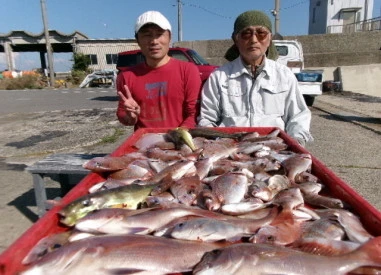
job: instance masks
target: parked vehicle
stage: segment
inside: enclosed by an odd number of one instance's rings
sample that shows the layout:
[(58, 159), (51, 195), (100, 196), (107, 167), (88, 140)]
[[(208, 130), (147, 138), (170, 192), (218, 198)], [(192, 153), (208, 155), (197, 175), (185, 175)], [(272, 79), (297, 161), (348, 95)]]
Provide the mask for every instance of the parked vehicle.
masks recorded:
[(296, 40), (273, 40), (274, 43), (277, 49), (279, 57), (276, 61), (289, 67), (293, 71), (295, 75), (298, 80), (299, 86), (304, 98), (307, 105), (312, 107), (315, 97), (322, 94), (323, 72), (322, 70), (304, 70), (304, 60), (303, 51), (301, 43)]
[[(194, 63), (198, 68), (200, 72), (200, 76), (203, 84), (214, 69), (218, 67), (214, 65), (210, 65), (207, 61), (194, 50), (192, 49), (178, 47), (174, 47), (169, 49), (169, 55), (177, 59)], [(119, 53), (118, 56), (116, 68), (117, 68), (118, 72), (126, 70), (127, 68), (135, 65), (144, 61), (144, 57), (140, 50), (130, 50), (132, 51), (127, 51)]]

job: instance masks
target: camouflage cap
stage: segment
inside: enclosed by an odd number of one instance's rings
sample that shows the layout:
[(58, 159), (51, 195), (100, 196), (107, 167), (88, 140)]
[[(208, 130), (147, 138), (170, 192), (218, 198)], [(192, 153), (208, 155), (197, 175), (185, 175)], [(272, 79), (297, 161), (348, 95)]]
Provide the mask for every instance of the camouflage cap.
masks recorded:
[(267, 28), (271, 33), (272, 31), (272, 24), (270, 18), (264, 13), (260, 11), (256, 10), (251, 10), (243, 13), (238, 16), (235, 21), (233, 35), (237, 34), (240, 31), (250, 26), (263, 26)]

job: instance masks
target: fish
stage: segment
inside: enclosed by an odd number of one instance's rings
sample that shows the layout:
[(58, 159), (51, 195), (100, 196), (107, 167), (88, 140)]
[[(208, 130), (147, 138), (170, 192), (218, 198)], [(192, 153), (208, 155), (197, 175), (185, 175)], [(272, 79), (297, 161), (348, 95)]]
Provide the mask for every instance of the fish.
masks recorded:
[(36, 261), (40, 258), (56, 249), (57, 249), (62, 246), (69, 242), (69, 237), (71, 233), (71, 232), (67, 231), (67, 232), (58, 233), (50, 235), (47, 236), (39, 240), (37, 244), (33, 246), (33, 247), (23, 259), (21, 263), (25, 265), (30, 264)]
[(228, 133), (216, 130), (212, 128), (206, 127), (197, 127), (188, 130), (190, 134), (193, 138), (198, 137), (203, 137), (209, 139), (229, 138), (238, 140), (242, 138), (248, 132), (242, 132)]
[(295, 183), (312, 182), (318, 182), (319, 180), (316, 176), (308, 172), (303, 172), (297, 175), (296, 175), (295, 179)]
[(255, 198), (249, 198), (248, 200), (242, 201), (238, 203), (225, 204), (221, 206), (221, 212), (225, 214), (228, 214), (233, 216), (246, 214), (254, 211), (257, 210), (267, 207), (267, 206), (261, 199)]
[(262, 149), (265, 146), (262, 144), (258, 144), (250, 142), (244, 143), (243, 142), (239, 144), (237, 152), (238, 153), (248, 154), (248, 155), (258, 151)]
[(180, 160), (182, 161), (178, 161), (171, 165), (165, 168), (158, 173), (153, 176), (150, 180), (154, 183), (156, 183), (164, 179), (169, 177), (173, 180), (177, 180), (184, 176), (190, 169), (194, 167), (194, 162), (190, 160)]
[(153, 147), (158, 143), (162, 143), (167, 141), (164, 133), (145, 133), (139, 138), (133, 146), (139, 150), (139, 151), (143, 152), (148, 148)]
[(192, 205), (201, 191), (203, 190), (203, 185), (198, 175), (194, 175), (196, 176), (186, 177), (177, 180), (170, 186), (170, 190), (174, 197), (181, 203), (185, 205)]
[(243, 173), (239, 172), (229, 172), (220, 176), (213, 181), (209, 184), (212, 189), (212, 194), (213, 192), (222, 204), (238, 203), (242, 200), (247, 192), (248, 188), (248, 180), (247, 176)]
[(289, 187), (291, 188), (284, 189), (277, 193), (271, 202), (275, 205), (280, 206), (282, 207), (283, 211), (291, 211), (296, 208), (304, 205), (304, 202), (302, 194), (299, 188), (295, 187)]
[(269, 188), (267, 183), (263, 181), (257, 181), (248, 186), (248, 190), (249, 194), (254, 197), (262, 200), (263, 201), (268, 201), (272, 199), (275, 195), (270, 188)]
[(279, 135), (280, 131), (281, 130), (277, 129), (273, 131), (266, 135), (261, 135), (257, 132), (248, 133), (242, 137), (241, 141), (251, 141), (253, 142), (258, 141), (265, 140), (277, 137)]
[(305, 182), (297, 185), (301, 191), (305, 202), (312, 206), (314, 206), (326, 208), (344, 208), (344, 204), (341, 199), (325, 196), (318, 194), (321, 190), (322, 188), (322, 184), (315, 182)]
[(312, 161), (311, 155), (309, 154), (297, 154), (293, 156), (292, 156), (281, 162), (282, 165), (285, 169), (287, 173), (287, 177), (289, 178), (291, 182), (295, 182), (295, 177), (299, 174), (306, 171), (311, 169)]
[(200, 180), (201, 180), (207, 177), (210, 171), (210, 170), (215, 162), (215, 160), (211, 157), (209, 158), (207, 158), (199, 160), (195, 163), (196, 170), (196, 174), (199, 176)]
[(155, 159), (160, 160), (165, 162), (172, 161), (176, 161), (181, 160), (186, 158), (177, 150), (163, 150), (159, 148), (155, 147), (151, 147), (153, 148), (148, 148), (145, 153), (147, 157), (151, 159)]
[(292, 211), (283, 211), (268, 225), (262, 226), (254, 235), (250, 237), (249, 242), (256, 243), (268, 243), (278, 245), (287, 245), (291, 244), (300, 238), (301, 232), (302, 231), (301, 224), (305, 221), (302, 219), (298, 219), (293, 216)]
[(206, 210), (197, 208), (186, 207), (176, 204), (178, 205), (168, 208), (155, 207), (151, 208), (144, 208), (136, 210), (118, 209), (101, 209), (88, 214), (83, 218), (77, 221), (75, 228), (76, 229), (83, 232), (108, 234), (149, 234), (171, 222), (176, 219), (188, 216), (198, 217), (219, 218), (226, 218), (221, 214)]
[(159, 206), (165, 204), (169, 202), (175, 202), (176, 200), (170, 192), (164, 192), (154, 196), (153, 195), (149, 195), (146, 199), (144, 203), (147, 207)]
[(236, 218), (228, 216), (227, 220), (214, 219), (208, 218), (196, 218), (185, 221), (178, 224), (171, 230), (170, 236), (177, 239), (198, 241), (211, 242), (225, 240), (234, 242), (246, 236), (249, 236), (256, 232), (260, 227), (269, 224), (274, 219), (278, 212), (276, 207), (274, 207), (268, 216), (257, 220), (251, 219)]
[(215, 211), (221, 208), (221, 203), (219, 199), (216, 194), (213, 193), (212, 190), (208, 189), (205, 189), (201, 191), (196, 200), (198, 206), (204, 209), (208, 209), (210, 211)]
[(370, 266), (381, 267), (381, 236), (369, 241), (355, 250), (346, 254), (335, 256), (323, 256), (306, 253), (291, 248), (266, 244), (259, 244), (239, 243), (205, 253), (204, 258), (193, 268), (193, 274), (197, 275), (216, 274), (250, 274), (254, 275), (258, 274), (293, 274), (314, 275), (318, 274), (333, 275), (337, 275), (346, 274), (359, 267), (366, 266)]
[(127, 155), (116, 157), (117, 156), (112, 156), (96, 157), (89, 160), (83, 163), (82, 166), (84, 168), (90, 170), (94, 172), (108, 172), (120, 170), (125, 168), (129, 165), (128, 164), (135, 160), (140, 159), (146, 159), (147, 157), (142, 153), (138, 152), (134, 152)]
[(353, 251), (359, 247), (360, 243), (349, 241), (339, 240), (335, 240), (319, 237), (310, 237), (308, 238), (304, 238), (293, 243), (290, 247), (305, 252), (312, 254), (329, 256), (333, 256), (345, 254)]
[(142, 185), (132, 184), (130, 185), (122, 186), (85, 195), (78, 198), (61, 209), (58, 213), (60, 216), (60, 222), (68, 226), (73, 226), (81, 218), (85, 216), (90, 212), (94, 210), (111, 207), (122, 204), (124, 208), (131, 209), (136, 209), (147, 197), (155, 186), (156, 185)]
[(220, 159), (227, 158), (238, 150), (238, 147), (234, 145), (221, 143), (217, 142), (210, 142), (203, 145), (202, 156), (200, 159), (207, 158), (213, 158), (215, 162), (216, 161)]
[(186, 144), (192, 151), (196, 151), (197, 149), (193, 142), (192, 136), (187, 129), (180, 127), (178, 127), (173, 130), (169, 131), (167, 134), (170, 138), (175, 144), (176, 145), (176, 149), (180, 149), (180, 148), (182, 144)]
[[(302, 230), (301, 225), (306, 219), (300, 218), (296, 218), (293, 214), (293, 210), (298, 207), (303, 205), (304, 202), (302, 196), (300, 189), (294, 187), (282, 190), (275, 196), (273, 200), (268, 203), (279, 206), (283, 209), (278, 216), (273, 220), (271, 224), (261, 227), (249, 240), (250, 242), (257, 243), (270, 243), (280, 245), (288, 245), (300, 238)], [(310, 219), (310, 215), (305, 218)]]
[(46, 255), (29, 266), (20, 274), (25, 275), (40, 274), (71, 275), (98, 274), (164, 274), (190, 272), (206, 252), (222, 247), (225, 244), (209, 243), (199, 243), (158, 237), (147, 235), (119, 235), (104, 235), (91, 237), (70, 243)]
[(355, 242), (349, 241), (344, 240), (346, 236), (343, 228), (338, 222), (331, 219), (327, 217), (325, 217), (318, 220), (305, 222), (303, 226), (302, 233), (299, 239), (292, 243), (291, 247), (302, 251), (314, 254), (321, 255), (338, 255), (350, 252), (356, 249), (360, 244)]
[(261, 181), (257, 181), (253, 183), (249, 186), (249, 193), (253, 196), (261, 199), (264, 201), (269, 201), (273, 199), (280, 191), (290, 187), (290, 183), (288, 179), (282, 175), (274, 175), (267, 179), (267, 182)]
[(363, 243), (375, 237), (369, 233), (364, 227), (361, 222), (358, 216), (351, 212), (344, 209), (317, 209), (316, 211), (320, 216), (324, 217), (328, 217), (337, 220), (344, 229), (349, 239), (349, 240), (360, 243)]

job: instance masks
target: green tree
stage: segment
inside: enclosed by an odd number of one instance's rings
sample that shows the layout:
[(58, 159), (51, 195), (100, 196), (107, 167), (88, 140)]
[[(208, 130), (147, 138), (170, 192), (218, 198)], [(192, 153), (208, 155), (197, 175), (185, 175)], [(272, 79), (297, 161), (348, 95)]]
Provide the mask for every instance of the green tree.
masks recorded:
[(82, 53), (74, 53), (73, 55), (73, 59), (74, 63), (73, 64), (72, 71), (79, 71), (88, 72), (89, 66), (91, 62), (89, 57)]
[(73, 59), (70, 61), (73, 61), (73, 64), (70, 77), (68, 77), (67, 81), (73, 83), (71, 84), (77, 85), (81, 83), (86, 76), (90, 71), (89, 66), (91, 62), (89, 57), (82, 53), (74, 53), (73, 55)]

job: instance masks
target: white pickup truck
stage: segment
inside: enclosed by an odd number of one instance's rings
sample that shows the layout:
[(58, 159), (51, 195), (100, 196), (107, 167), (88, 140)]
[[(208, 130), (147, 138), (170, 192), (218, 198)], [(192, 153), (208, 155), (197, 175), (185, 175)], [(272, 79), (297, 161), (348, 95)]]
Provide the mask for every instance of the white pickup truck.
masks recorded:
[(296, 77), (297, 77), (300, 89), (304, 97), (305, 101), (308, 106), (312, 106), (314, 101), (315, 97), (322, 94), (322, 86), (323, 78), (322, 80), (323, 70), (304, 70), (304, 62), (303, 51), (301, 43), (296, 40), (273, 40), (278, 52), (279, 57), (276, 61), (287, 66), (294, 72)]

